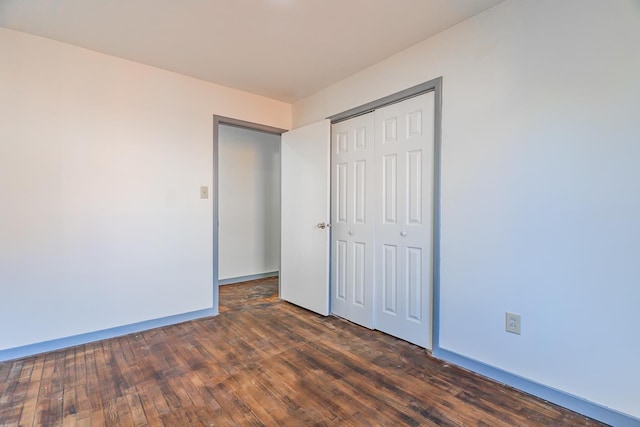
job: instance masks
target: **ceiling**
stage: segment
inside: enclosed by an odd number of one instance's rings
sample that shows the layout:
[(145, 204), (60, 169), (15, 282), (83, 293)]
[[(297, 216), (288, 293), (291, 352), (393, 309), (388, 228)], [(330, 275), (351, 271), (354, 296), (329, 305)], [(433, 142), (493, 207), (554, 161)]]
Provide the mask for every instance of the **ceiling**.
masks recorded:
[(294, 102), (499, 3), (504, 0), (27, 0), (0, 0), (0, 26), (45, 37), (219, 84), (288, 102)]

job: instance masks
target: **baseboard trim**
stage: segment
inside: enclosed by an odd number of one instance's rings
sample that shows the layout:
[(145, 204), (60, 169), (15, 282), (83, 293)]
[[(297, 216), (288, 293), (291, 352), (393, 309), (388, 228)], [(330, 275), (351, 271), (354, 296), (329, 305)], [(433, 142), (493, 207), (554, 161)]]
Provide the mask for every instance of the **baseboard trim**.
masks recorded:
[(218, 315), (217, 311), (212, 308), (200, 310), (135, 323), (102, 330), (51, 340), (3, 350), (0, 350), (0, 362), (21, 358), (76, 346), (135, 333), (188, 321)]
[(433, 350), (433, 355), (438, 358), (467, 369), (484, 376), (571, 410), (616, 427), (640, 427), (640, 419), (634, 417), (589, 401), (562, 391), (538, 383), (484, 363), (441, 348)]
[(256, 280), (264, 278), (275, 277), (279, 275), (279, 271), (272, 271), (274, 272), (269, 272), (237, 277), (218, 280), (218, 285), (224, 285), (237, 283), (249, 281)]

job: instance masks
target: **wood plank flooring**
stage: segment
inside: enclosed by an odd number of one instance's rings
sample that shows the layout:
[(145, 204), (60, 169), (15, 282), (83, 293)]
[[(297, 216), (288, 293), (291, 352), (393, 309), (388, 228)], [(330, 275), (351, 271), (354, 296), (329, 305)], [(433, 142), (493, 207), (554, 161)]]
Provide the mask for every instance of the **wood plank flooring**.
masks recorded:
[(277, 278), (220, 287), (221, 315), (32, 357), (0, 363), (0, 426), (196, 426), (226, 425), (306, 426), (350, 425), (418, 426), (596, 426), (601, 424), (577, 414), (432, 358), (422, 349), (378, 332), (367, 330), (335, 317), (324, 318), (277, 299)]

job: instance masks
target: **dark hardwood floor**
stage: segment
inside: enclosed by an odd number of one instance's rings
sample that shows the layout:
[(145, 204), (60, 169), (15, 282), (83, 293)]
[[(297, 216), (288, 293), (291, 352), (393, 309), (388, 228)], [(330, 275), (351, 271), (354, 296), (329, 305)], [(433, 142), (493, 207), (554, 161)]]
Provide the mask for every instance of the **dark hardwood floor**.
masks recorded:
[(393, 426), (406, 425), (525, 426), (597, 426), (597, 422), (432, 358), (422, 349), (378, 332), (367, 330), (335, 317), (324, 318), (277, 299), (276, 278), (221, 287), (221, 315), (32, 357), (0, 363), (0, 426), (91, 426), (114, 425), (129, 426), (256, 425), (279, 426), (334, 425)]
[(229, 285), (219, 286), (219, 312), (221, 313), (233, 310), (248, 310), (267, 307), (277, 302), (279, 298), (278, 289), (278, 278), (268, 278)]

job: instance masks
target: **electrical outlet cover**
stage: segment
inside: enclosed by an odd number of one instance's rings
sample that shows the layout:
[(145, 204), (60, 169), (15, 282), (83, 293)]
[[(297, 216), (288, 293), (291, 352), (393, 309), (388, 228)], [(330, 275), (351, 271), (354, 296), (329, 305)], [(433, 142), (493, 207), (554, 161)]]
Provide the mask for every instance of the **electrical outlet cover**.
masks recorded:
[(521, 333), (521, 315), (507, 312), (505, 315), (505, 328), (506, 332), (512, 333), (520, 335)]

